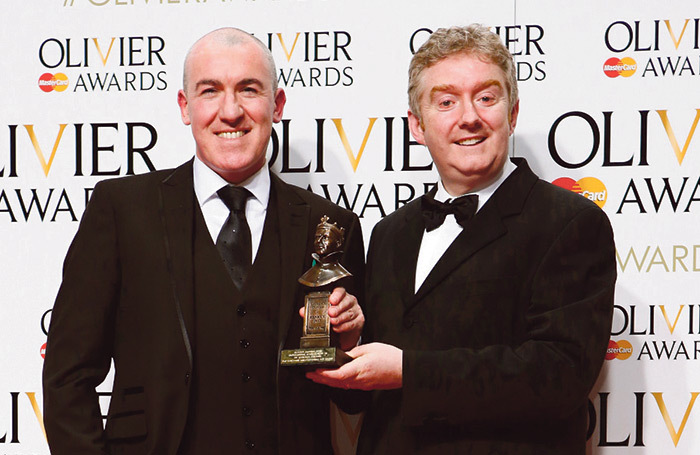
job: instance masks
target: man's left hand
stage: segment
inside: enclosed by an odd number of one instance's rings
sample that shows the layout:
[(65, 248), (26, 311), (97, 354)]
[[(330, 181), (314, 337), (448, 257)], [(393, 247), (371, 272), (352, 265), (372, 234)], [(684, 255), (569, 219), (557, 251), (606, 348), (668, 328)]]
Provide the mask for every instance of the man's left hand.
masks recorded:
[(318, 383), (337, 388), (368, 390), (386, 390), (402, 388), (402, 365), (403, 351), (395, 346), (382, 343), (370, 343), (365, 345), (361, 345), (347, 352), (354, 360), (336, 369), (319, 369), (306, 373), (306, 377)]
[[(330, 305), (328, 312), (333, 331), (339, 334), (339, 344), (341, 349), (346, 350), (352, 349), (358, 344), (365, 320), (362, 310), (355, 296), (346, 292), (345, 288), (339, 287), (334, 289), (329, 298)], [(298, 312), (303, 317), (304, 315), (304, 306)]]

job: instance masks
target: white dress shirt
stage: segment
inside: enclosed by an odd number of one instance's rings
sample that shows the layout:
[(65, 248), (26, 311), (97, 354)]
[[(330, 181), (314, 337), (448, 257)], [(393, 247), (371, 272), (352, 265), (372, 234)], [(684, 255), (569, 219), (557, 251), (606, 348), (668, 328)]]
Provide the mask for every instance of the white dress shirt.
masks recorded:
[[(458, 224), (453, 214), (448, 214), (443, 224), (430, 232), (424, 230), (417, 261), (414, 291), (416, 294), (431, 271), (448, 248), (464, 229)], [(505, 180), (517, 167), (517, 166), (507, 159), (499, 177), (491, 184), (477, 192), (469, 193), (478, 195), (478, 201), (477, 212), (484, 206), (491, 196)], [(434, 200), (444, 202), (450, 199), (454, 199), (464, 195), (454, 196), (450, 195), (444, 187), (440, 180)]]
[[(194, 188), (196, 197), (204, 217), (205, 222), (212, 239), (215, 244), (220, 231), (231, 212), (217, 194), (218, 189), (230, 184), (195, 156), (193, 168)], [(243, 186), (253, 194), (246, 202), (245, 215), (251, 231), (252, 261), (254, 262), (261, 240), (269, 198), (271, 182), (267, 165), (263, 165), (259, 171), (237, 186)]]

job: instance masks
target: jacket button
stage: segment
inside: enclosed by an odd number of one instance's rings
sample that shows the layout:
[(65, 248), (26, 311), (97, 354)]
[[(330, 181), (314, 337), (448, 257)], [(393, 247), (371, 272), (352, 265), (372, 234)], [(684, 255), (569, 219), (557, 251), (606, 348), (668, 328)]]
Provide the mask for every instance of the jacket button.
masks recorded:
[(251, 376), (248, 373), (244, 372), (243, 372), (241, 376), (243, 382), (249, 382), (251, 380)]
[(244, 349), (249, 347), (251, 343), (246, 339), (241, 339), (240, 342), (239, 341), (241, 347), (244, 348)]
[(242, 409), (242, 412), (245, 417), (248, 417), (252, 415), (253, 411), (252, 409), (246, 406), (245, 405)]
[(238, 316), (241, 317), (245, 316), (247, 314), (247, 310), (245, 306), (246, 305), (241, 304), (240, 306), (239, 304), (236, 311)]
[(250, 441), (251, 440), (246, 440), (245, 443), (245, 447), (249, 450), (254, 450), (255, 448), (255, 446), (254, 442)]
[(185, 378), (185, 385), (188, 385), (189, 383), (190, 378), (190, 374), (188, 373), (186, 373)]

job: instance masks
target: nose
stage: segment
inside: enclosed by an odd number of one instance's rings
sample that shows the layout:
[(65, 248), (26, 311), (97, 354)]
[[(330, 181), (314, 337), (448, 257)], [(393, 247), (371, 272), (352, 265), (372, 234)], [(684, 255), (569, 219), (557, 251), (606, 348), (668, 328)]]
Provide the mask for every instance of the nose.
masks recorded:
[(459, 116), (460, 127), (465, 129), (472, 130), (477, 129), (481, 127), (481, 121), (477, 106), (476, 106), (472, 100), (467, 99), (462, 103), (460, 104), (461, 108), (460, 117)]
[(235, 94), (227, 93), (222, 99), (221, 104), (219, 108), (219, 118), (223, 121), (230, 123), (236, 122), (243, 114), (243, 109), (240, 103)]

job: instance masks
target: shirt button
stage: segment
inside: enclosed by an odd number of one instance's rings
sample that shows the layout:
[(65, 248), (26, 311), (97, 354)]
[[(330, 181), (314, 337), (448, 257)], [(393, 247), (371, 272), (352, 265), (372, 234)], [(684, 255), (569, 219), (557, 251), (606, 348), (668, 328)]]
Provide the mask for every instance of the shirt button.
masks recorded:
[(242, 410), (243, 415), (246, 417), (248, 417), (252, 415), (253, 411), (251, 408), (247, 407), (243, 407)]
[(239, 341), (241, 347), (244, 348), (244, 349), (249, 347), (251, 343), (246, 339), (241, 339), (240, 342)]
[(251, 380), (251, 376), (248, 373), (244, 372), (243, 372), (241, 376), (243, 382), (249, 382)]
[(255, 448), (255, 446), (254, 442), (247, 440), (246, 439), (245, 446), (246, 448), (250, 450), (256, 449)]
[(236, 309), (238, 317), (242, 317), (246, 315), (247, 314), (247, 310), (245, 306), (246, 305), (240, 304), (242, 305), (238, 305), (237, 310)]

